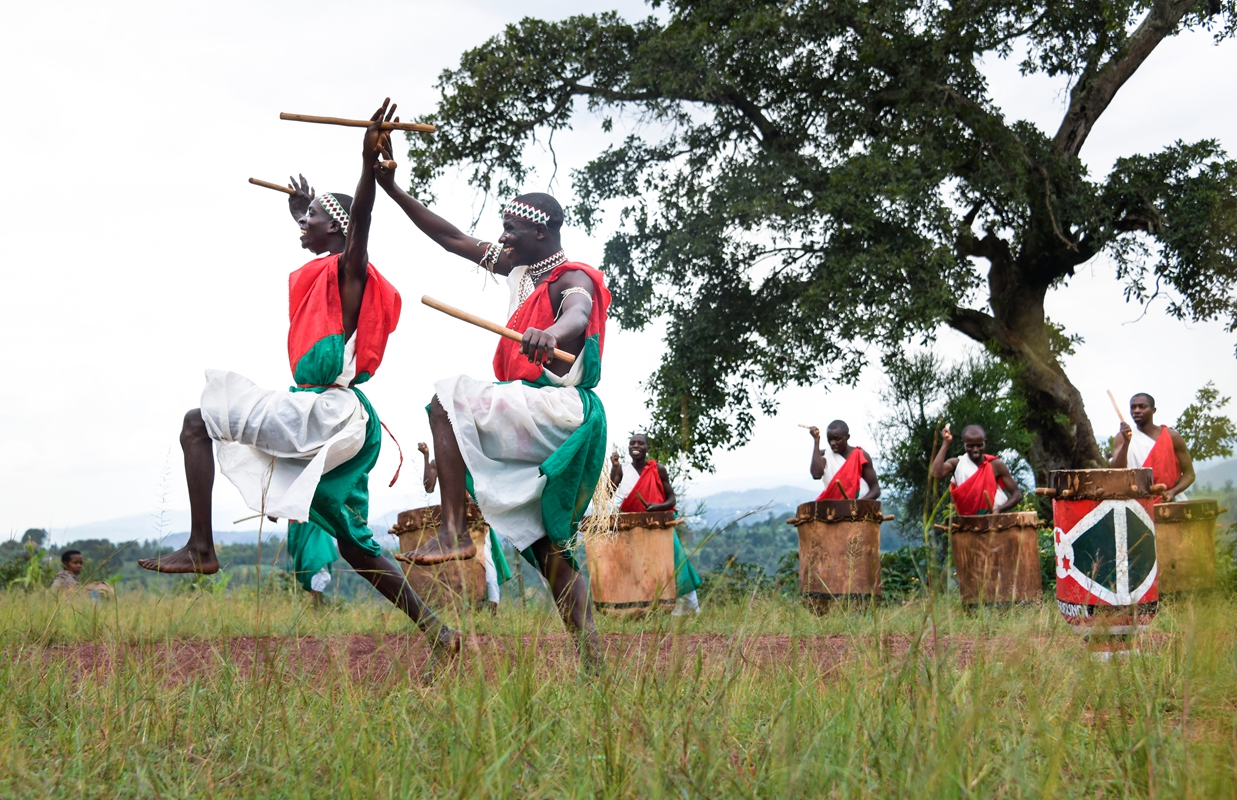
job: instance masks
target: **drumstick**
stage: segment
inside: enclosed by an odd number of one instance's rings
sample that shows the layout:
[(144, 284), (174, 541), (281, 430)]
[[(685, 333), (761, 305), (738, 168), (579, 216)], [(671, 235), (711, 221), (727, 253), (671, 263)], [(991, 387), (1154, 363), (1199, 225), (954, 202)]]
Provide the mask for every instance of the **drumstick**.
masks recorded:
[(805, 429), (810, 429), (817, 426), (800, 423), (799, 422), (798, 426)]
[(990, 513), (994, 513), (994, 505), (989, 493), (986, 489), (982, 492)]
[(291, 195), (295, 195), (296, 191), (288, 187), (251, 177), (247, 180), (250, 184), (278, 191)]
[(839, 490), (842, 495), (844, 499), (849, 501), (851, 498), (847, 494), (843, 486), (839, 480), (835, 480), (835, 484)]
[(1111, 390), (1107, 390), (1107, 393), (1114, 408), (1120, 420), (1123, 424), (1127, 424), (1122, 412)]
[[(358, 120), (281, 112), (279, 116), (281, 120), (295, 121), (351, 127), (369, 127), (371, 120)], [(430, 133), (435, 132), (437, 128), (432, 124), (400, 122), (385, 122), (380, 123), (380, 130), (387, 131), (395, 130)]]
[(649, 504), (642, 496), (638, 491), (633, 489), (633, 493), (635, 496), (642, 504), (647, 512)]
[[(504, 326), (495, 323), (444, 303), (426, 295), (421, 298), (422, 303), (456, 318), (518, 342), (524, 340), (522, 335)], [(553, 357), (569, 364), (575, 363), (576, 356), (554, 347)]]
[(258, 518), (263, 516), (262, 512), (261, 513), (254, 514), (234, 520), (232, 524), (238, 524), (242, 522), (247, 521)]

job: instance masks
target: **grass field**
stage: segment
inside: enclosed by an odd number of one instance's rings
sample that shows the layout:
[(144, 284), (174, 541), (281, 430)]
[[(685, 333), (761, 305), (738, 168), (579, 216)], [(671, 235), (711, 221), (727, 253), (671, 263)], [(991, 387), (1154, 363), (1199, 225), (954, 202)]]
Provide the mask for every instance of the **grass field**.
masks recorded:
[(933, 797), (1220, 797), (1237, 795), (1237, 611), (1231, 598), (1215, 597), (1167, 603), (1135, 656), (1100, 662), (1061, 620), (1054, 603), (1004, 612), (967, 613), (950, 602), (928, 600), (813, 616), (791, 601), (771, 596), (745, 604), (711, 605), (693, 620), (601, 620), (610, 666), (600, 678), (582, 675), (557, 617), (540, 605), (463, 616), (473, 644), (458, 667), (427, 690), (416, 679), (428, 653), (403, 616), (376, 602), (351, 602), (315, 611), (303, 597), (285, 592), (173, 595), (129, 592), (108, 604), (15, 591), (0, 593), (0, 693), (0, 795), (8, 797)]

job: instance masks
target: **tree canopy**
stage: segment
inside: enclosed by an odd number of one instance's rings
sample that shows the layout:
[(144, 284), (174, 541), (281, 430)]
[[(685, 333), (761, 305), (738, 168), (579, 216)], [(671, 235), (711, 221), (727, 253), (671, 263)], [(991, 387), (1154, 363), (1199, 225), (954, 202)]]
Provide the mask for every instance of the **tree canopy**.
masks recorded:
[[(1121, 157), (1107, 176), (1089, 176), (1078, 154), (1116, 93), (1164, 37), (1203, 26), (1219, 41), (1233, 34), (1237, 0), (1082, 0), (1073, 3), (979, 0), (945, 3), (902, 0), (672, 0), (652, 3), (665, 14), (629, 23), (611, 12), (552, 22), (526, 18), (463, 55), (459, 67), (442, 73), (434, 140), (410, 139), (413, 192), (426, 196), (447, 167), (468, 166), (472, 186), (505, 197), (526, 190), (533, 163), (529, 146), (571, 127), (581, 109), (597, 116), (614, 140), (573, 176), (572, 221), (593, 232), (608, 214), (619, 227), (604, 250), (616, 321), (631, 330), (665, 319), (667, 354), (650, 381), (654, 439), (675, 443), (695, 467), (708, 468), (711, 450), (743, 442), (759, 409), (775, 411), (777, 390), (788, 385), (857, 380), (871, 347), (889, 354), (948, 325), (986, 346), (1010, 367), (1016, 391), (1029, 409), (1030, 458), (1037, 472), (1099, 463), (1102, 459), (1079, 395), (1059, 363), (1073, 340), (1044, 316), (1044, 295), (1102, 252), (1110, 255), (1132, 301), (1168, 296), (1168, 313), (1184, 320), (1218, 320), (1237, 331), (1237, 166), (1214, 140), (1175, 143), (1160, 152)], [(1004, 117), (988, 92), (982, 61), (1019, 56), (1021, 71), (1069, 78), (1069, 104), (1055, 132)], [(632, 132), (619, 137), (616, 119)]]

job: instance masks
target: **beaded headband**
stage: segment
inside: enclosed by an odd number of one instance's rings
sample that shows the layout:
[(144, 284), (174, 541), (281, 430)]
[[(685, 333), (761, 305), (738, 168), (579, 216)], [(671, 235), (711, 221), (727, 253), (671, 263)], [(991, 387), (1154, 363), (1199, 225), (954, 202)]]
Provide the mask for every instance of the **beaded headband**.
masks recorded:
[(544, 211), (526, 203), (516, 200), (511, 200), (502, 209), (503, 213), (527, 219), (533, 222), (548, 225), (550, 215)]
[(340, 224), (342, 233), (346, 236), (348, 231), (350, 217), (348, 213), (338, 201), (331, 193), (324, 192), (316, 198), (321, 206), (328, 214), (333, 219)]

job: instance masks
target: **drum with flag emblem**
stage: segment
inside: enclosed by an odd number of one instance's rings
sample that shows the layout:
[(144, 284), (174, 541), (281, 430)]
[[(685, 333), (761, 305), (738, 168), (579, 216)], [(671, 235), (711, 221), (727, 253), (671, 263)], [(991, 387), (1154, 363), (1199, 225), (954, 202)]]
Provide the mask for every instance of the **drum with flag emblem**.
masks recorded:
[(1158, 610), (1156, 537), (1152, 514), (1152, 469), (1060, 470), (1051, 472), (1046, 493), (1053, 497), (1054, 535), (1058, 604), (1067, 622), (1089, 633), (1123, 636), (1150, 622)]

